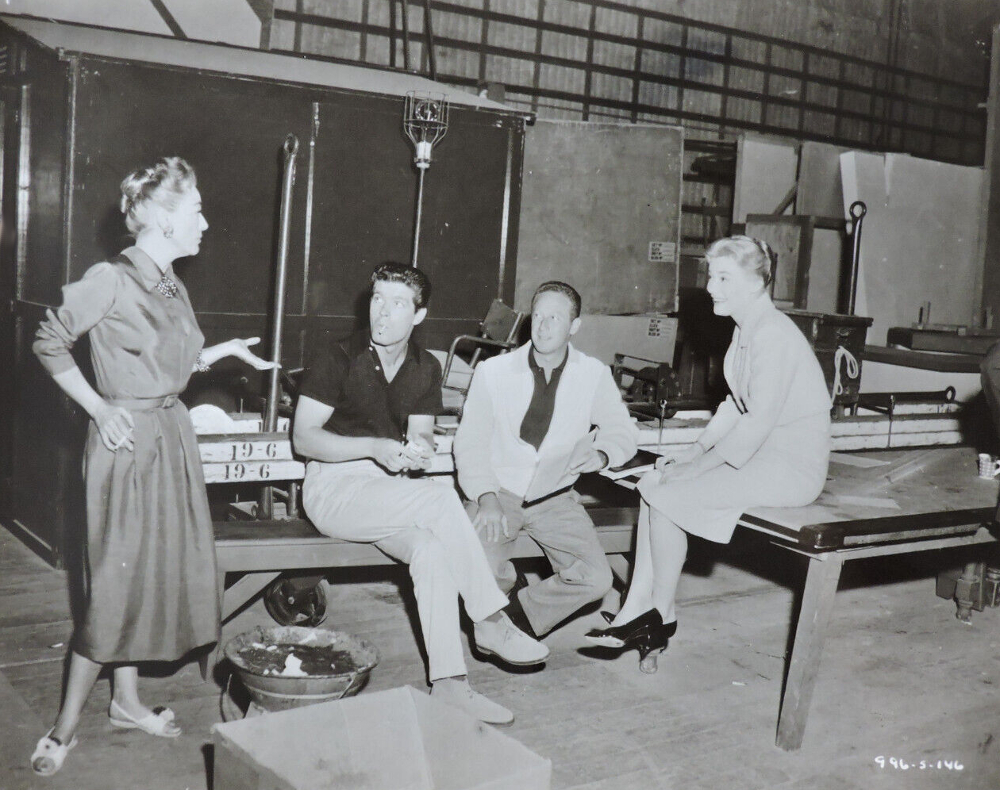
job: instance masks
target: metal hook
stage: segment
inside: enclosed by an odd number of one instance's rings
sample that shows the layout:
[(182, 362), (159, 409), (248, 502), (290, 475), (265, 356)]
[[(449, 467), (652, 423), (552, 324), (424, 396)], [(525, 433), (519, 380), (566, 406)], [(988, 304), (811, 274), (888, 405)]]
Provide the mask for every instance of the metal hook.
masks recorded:
[(283, 148), (286, 158), (294, 157), (298, 154), (299, 142), (297, 136), (291, 133), (286, 136), (283, 146)]

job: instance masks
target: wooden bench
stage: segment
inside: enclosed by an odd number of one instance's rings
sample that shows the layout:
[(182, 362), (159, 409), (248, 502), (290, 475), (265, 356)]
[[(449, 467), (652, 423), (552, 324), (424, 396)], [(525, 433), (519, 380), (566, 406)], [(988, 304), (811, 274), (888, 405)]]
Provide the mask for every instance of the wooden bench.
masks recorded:
[[(384, 554), (372, 544), (347, 542), (322, 535), (305, 519), (264, 521), (224, 521), (215, 523), (215, 537), (218, 568), (218, 585), (224, 623), (241, 609), (284, 571), (393, 564), (397, 561)], [(631, 551), (637, 509), (632, 507), (598, 507), (587, 509), (597, 526), (598, 535), (616, 577), (623, 581), (627, 579), (628, 563), (622, 555)], [(525, 534), (517, 540), (515, 558), (543, 556), (539, 547)], [(227, 574), (243, 573), (237, 581), (227, 587)]]

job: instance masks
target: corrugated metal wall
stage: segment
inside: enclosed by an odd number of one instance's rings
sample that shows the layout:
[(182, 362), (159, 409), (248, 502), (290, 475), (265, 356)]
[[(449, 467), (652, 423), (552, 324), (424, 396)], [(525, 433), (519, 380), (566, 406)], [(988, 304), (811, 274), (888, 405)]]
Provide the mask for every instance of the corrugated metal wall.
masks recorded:
[[(742, 131), (835, 142), (856, 147), (903, 151), (930, 158), (972, 164), (982, 163), (985, 114), (976, 106), (985, 99), (987, 56), (984, 43), (1000, 2), (988, 0), (624, 0), (432, 0), (431, 5), (437, 78), (474, 90), (483, 82), (503, 83), (508, 103), (529, 107), (545, 118), (610, 118), (684, 124), (688, 139), (731, 140)], [(423, 3), (398, 0), (276, 0), (270, 47), (426, 72), (428, 65)]]
[[(574, 120), (616, 120), (683, 125), (685, 138), (682, 238), (685, 253), (696, 257), (710, 240), (728, 232), (732, 197), (732, 168), (738, 135), (750, 133), (801, 141), (821, 141), (851, 148), (904, 152), (931, 159), (973, 165), (983, 163), (988, 59), (988, 41), (1000, 0), (510, 0), (430, 0), (436, 78), (474, 92), (484, 83), (502, 83), (506, 103), (531, 109), (543, 118)], [(428, 71), (423, 0), (276, 0), (271, 47), (392, 67)], [(703, 169), (698, 160), (715, 158)]]

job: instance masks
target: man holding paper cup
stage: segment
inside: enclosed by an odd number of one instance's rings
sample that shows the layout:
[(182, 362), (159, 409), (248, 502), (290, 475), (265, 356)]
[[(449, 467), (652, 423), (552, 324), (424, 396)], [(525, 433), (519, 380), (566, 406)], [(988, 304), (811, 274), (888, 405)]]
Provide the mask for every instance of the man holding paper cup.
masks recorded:
[(433, 454), (433, 417), (442, 411), (441, 365), (410, 338), (413, 330), (426, 316), (431, 284), (423, 271), (397, 263), (381, 264), (372, 275), (368, 331), (333, 346), (313, 359), (301, 388), (292, 431), (295, 451), (309, 459), (302, 491), (305, 511), (319, 532), (344, 540), (373, 543), (388, 555), (409, 564), (426, 651), (433, 696), (488, 724), (512, 723), (513, 713), (470, 689), (462, 650), (458, 605), (459, 595), (472, 622), (478, 649), (516, 665), (538, 664), (546, 659), (549, 649), (513, 626), (503, 610), (508, 600), (496, 583), (482, 547), (452, 484), (407, 476), (409, 472), (427, 469)]
[[(506, 611), (514, 624), (532, 636), (542, 636), (584, 606), (603, 597), (612, 586), (612, 574), (592, 521), (572, 488), (580, 474), (626, 463), (636, 453), (638, 430), (629, 415), (608, 366), (574, 348), (569, 342), (580, 326), (581, 296), (567, 283), (552, 281), (539, 285), (532, 299), (531, 341), (513, 352), (481, 362), (476, 368), (453, 445), (460, 486), (470, 501), (468, 507), (500, 586), (511, 595)], [(532, 586), (516, 573), (511, 561), (516, 540), (522, 529), (540, 545), (555, 573)]]

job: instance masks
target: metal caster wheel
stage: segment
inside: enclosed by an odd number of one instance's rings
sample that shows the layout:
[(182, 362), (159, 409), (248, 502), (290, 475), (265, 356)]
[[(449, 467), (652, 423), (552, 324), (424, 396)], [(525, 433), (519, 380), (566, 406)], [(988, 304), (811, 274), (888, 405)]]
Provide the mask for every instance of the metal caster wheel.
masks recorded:
[(263, 594), (264, 605), (269, 615), (280, 625), (310, 627), (314, 627), (320, 624), (326, 619), (329, 584), (328, 580), (322, 579), (311, 588), (300, 589), (296, 586), (294, 578), (279, 578), (267, 586)]

